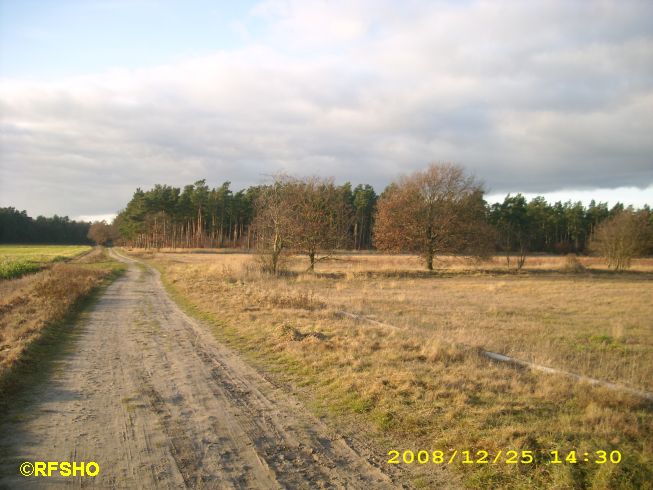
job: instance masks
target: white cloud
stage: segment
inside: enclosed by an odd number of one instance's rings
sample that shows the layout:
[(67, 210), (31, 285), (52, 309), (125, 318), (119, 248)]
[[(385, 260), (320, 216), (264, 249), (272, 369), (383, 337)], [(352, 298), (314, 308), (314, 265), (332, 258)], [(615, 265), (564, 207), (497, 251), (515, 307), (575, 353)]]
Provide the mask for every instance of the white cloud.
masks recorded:
[(264, 175), (284, 170), (291, 173), (333, 175), (340, 181), (370, 182), (380, 188), (396, 176), (435, 160), (460, 162), (478, 174), (494, 192), (529, 192), (631, 186), (645, 188), (653, 182), (653, 29), (650, 25), (653, 4), (649, 2), (406, 2), (400, 10), (395, 2), (266, 2), (251, 13), (268, 27), (254, 39), (245, 22), (234, 26), (249, 40), (240, 48), (174, 64), (139, 70), (119, 70), (45, 83), (3, 79), (0, 83), (0, 205), (12, 205), (35, 214), (99, 215), (114, 212), (126, 203), (136, 186), (148, 187), (158, 182), (181, 185), (206, 176), (213, 185), (229, 179), (238, 187), (260, 182)]
[(72, 219), (79, 221), (95, 222), (96, 221), (105, 221), (110, 224), (116, 216), (116, 213), (109, 213), (111, 214), (93, 215), (82, 215), (73, 217)]
[[(572, 202), (580, 201), (587, 206), (593, 200), (597, 202), (606, 202), (610, 208), (619, 202), (627, 206), (631, 205), (637, 208), (653, 202), (653, 185), (647, 188), (643, 189), (635, 187), (602, 188), (600, 189), (584, 190), (568, 189), (538, 194), (534, 193), (523, 193), (524, 197), (529, 200), (542, 194), (549, 203), (573, 201)], [(498, 194), (491, 193), (486, 196), (487, 203), (503, 202), (506, 196), (506, 193)], [(600, 199), (596, 198), (600, 195)]]

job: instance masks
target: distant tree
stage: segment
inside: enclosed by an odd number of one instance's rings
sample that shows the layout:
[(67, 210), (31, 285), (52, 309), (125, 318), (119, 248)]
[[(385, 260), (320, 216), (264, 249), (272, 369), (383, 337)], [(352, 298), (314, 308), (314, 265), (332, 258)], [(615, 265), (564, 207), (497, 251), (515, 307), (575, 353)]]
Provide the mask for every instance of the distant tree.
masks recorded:
[(649, 215), (645, 210), (637, 212), (631, 208), (621, 211), (615, 211), (614, 215), (597, 226), (591, 241), (591, 248), (605, 258), (609, 267), (619, 271), (629, 268), (633, 258), (643, 255), (650, 249), (652, 237), (652, 227)]
[(590, 237), (592, 236), (596, 227), (604, 220), (609, 217), (609, 212), (607, 203), (600, 202), (597, 204), (595, 200), (591, 200), (586, 212), (585, 217), (587, 229), (586, 235)]
[(26, 211), (20, 211), (12, 207), (0, 208), (0, 243), (28, 243), (34, 241), (34, 222), (32, 218), (28, 216)]
[(287, 189), (285, 196), (290, 217), (290, 231), (288, 243), (295, 252), (307, 255), (309, 259), (308, 271), (313, 271), (319, 254), (324, 254), (324, 258), (329, 256), (333, 251), (346, 245), (349, 230), (352, 220), (352, 211), (347, 198), (346, 189), (336, 187), (331, 179), (324, 179), (315, 177), (286, 183)]
[(466, 175), (462, 167), (447, 164), (443, 165), (433, 164), (424, 171), (414, 173), (390, 185), (384, 192), (379, 200), (374, 237), (376, 246), (382, 250), (398, 252), (404, 251), (420, 253), (424, 258), (428, 270), (433, 270), (433, 261), (437, 254), (458, 253), (477, 257), (488, 254), (489, 250), (491, 230), (486, 221), (485, 204), (482, 187), (472, 176)]
[(506, 256), (507, 267), (510, 267), (511, 254), (516, 251), (517, 255), (516, 267), (519, 271), (525, 263), (527, 253), (530, 247), (532, 222), (529, 219), (528, 206), (524, 197), (520, 194), (511, 197), (509, 193), (502, 203), (493, 205), (490, 216), (490, 222), (496, 227), (501, 246)]
[(355, 217), (353, 228), (353, 242), (354, 248), (358, 250), (372, 247), (372, 232), (374, 225), (374, 217), (376, 209), (376, 205), (378, 197), (372, 186), (367, 185), (359, 185), (354, 188), (352, 196), (352, 204), (354, 209)]
[(45, 244), (49, 243), (68, 244), (85, 244), (89, 243), (87, 235), (90, 226), (89, 222), (71, 220), (66, 216), (62, 217), (55, 215), (51, 217), (39, 216), (35, 219), (29, 217), (25, 211), (20, 211), (12, 207), (0, 208), (0, 243), (38, 243)]
[(531, 251), (551, 251), (554, 240), (554, 223), (552, 207), (546, 202), (545, 198), (541, 196), (537, 196), (530, 201), (527, 206), (527, 219), (529, 223)]
[(89, 229), (88, 234), (88, 238), (94, 241), (98, 245), (107, 245), (116, 237), (116, 233), (113, 227), (109, 224), (105, 220), (93, 222)]

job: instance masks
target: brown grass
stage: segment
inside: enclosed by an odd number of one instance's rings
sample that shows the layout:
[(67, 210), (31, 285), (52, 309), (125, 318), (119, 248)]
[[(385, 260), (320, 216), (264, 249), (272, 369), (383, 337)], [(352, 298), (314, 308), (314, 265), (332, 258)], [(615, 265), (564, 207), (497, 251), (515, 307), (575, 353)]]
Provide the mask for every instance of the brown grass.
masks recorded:
[[(625, 456), (621, 465), (453, 465), (443, 469), (469, 487), (520, 488), (643, 488), (651, 482), (653, 415), (650, 404), (634, 397), (555, 376), (494, 363), (476, 353), (479, 347), (525, 359), (650, 390), (653, 304), (652, 260), (640, 260), (631, 274), (610, 274), (594, 258), (579, 258), (587, 273), (561, 273), (563, 257), (529, 259), (526, 272), (506, 274), (500, 257), (487, 264), (470, 264), (456, 257), (443, 260), (439, 274), (422, 275), (419, 258), (407, 256), (352, 255), (320, 263), (316, 275), (298, 274), (275, 278), (259, 274), (250, 265), (250, 256), (231, 254), (160, 254), (152, 256), (180, 301), (215, 325), (215, 336), (251, 357), (260, 367), (291, 387), (319, 414), (326, 415), (358, 437), (375, 438), (381, 460), (389, 449), (487, 450), (493, 454), (510, 449), (540, 450), (539, 459), (550, 449), (588, 451), (620, 449)], [(412, 484), (430, 486), (443, 468), (434, 465), (408, 467)], [(400, 328), (393, 329), (338, 316), (340, 309), (365, 314)], [(306, 267), (299, 258), (289, 264), (294, 272)]]

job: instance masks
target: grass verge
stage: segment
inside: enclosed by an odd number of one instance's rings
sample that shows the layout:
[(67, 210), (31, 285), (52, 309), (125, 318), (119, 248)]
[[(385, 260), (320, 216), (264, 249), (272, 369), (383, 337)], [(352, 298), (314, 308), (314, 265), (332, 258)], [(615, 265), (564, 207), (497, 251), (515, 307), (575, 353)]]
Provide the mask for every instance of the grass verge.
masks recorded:
[(14, 406), (26, 387), (37, 384), (49, 375), (54, 365), (53, 361), (66, 352), (66, 347), (70, 346), (76, 331), (76, 323), (80, 316), (95, 300), (104, 288), (124, 272), (124, 264), (106, 259), (105, 253), (99, 253), (85, 263), (59, 264), (48, 270), (25, 278), (0, 282), (0, 291), (12, 291), (0, 299), (0, 414), (6, 413), (8, 409)]

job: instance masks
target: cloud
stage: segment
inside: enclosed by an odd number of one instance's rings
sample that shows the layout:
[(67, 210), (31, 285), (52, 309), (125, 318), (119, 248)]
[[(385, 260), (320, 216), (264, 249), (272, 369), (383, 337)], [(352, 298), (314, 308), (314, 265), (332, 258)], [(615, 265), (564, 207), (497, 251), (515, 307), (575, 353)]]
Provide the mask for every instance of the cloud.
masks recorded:
[(138, 70), (118, 70), (50, 82), (0, 81), (0, 203), (47, 214), (100, 215), (114, 212), (126, 203), (136, 186), (148, 187), (156, 183), (180, 185), (205, 177), (214, 185), (230, 179), (236, 188), (261, 182), (265, 175), (281, 171), (298, 174), (317, 174), (372, 184), (379, 190), (399, 174), (415, 170), (434, 160), (462, 163), (481, 178), (493, 192), (550, 192), (555, 190), (651, 186), (653, 182), (653, 40), (652, 2), (559, 2), (408, 2), (399, 10), (394, 2), (264, 2), (251, 11), (251, 18), (266, 25), (254, 38), (245, 18), (236, 25), (246, 35), (242, 47), (179, 63)]

